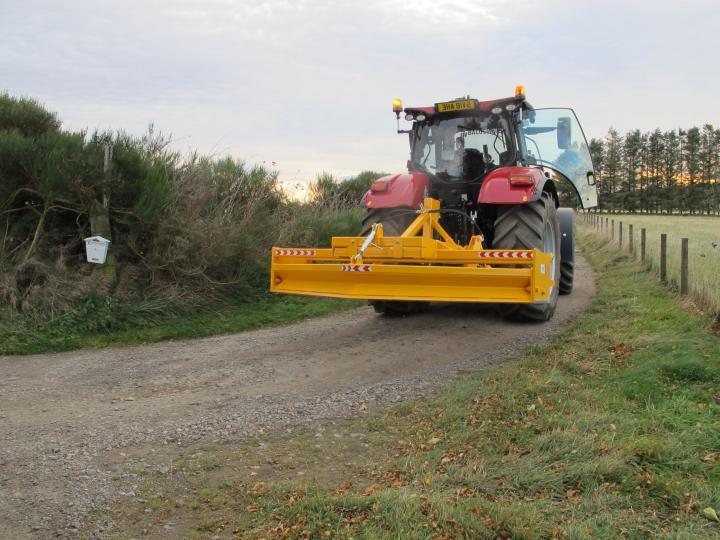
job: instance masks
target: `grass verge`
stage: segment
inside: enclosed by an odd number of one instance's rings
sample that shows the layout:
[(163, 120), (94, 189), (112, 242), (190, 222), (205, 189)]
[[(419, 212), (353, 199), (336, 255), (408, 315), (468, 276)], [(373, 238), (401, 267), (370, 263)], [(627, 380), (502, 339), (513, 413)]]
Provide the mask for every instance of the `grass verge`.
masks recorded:
[(262, 437), (239, 446), (196, 449), (173, 462), (168, 473), (143, 475), (138, 497), (111, 509), (118, 539), (139, 536), (278, 538), (691, 538), (720, 536), (720, 526), (709, 509), (720, 510), (720, 340), (711, 328), (711, 319), (695, 310), (683, 308), (629, 258), (590, 234), (581, 234), (579, 240), (598, 277), (598, 294), (591, 308), (554, 341), (531, 348), (523, 357), (464, 378), (431, 399), (401, 405), (366, 418), (282, 436)]
[(0, 327), (0, 355), (23, 354), (63, 351), (91, 347), (96, 348), (139, 344), (165, 340), (203, 337), (295, 322), (310, 317), (324, 315), (359, 306), (359, 302), (350, 302), (331, 299), (279, 296), (265, 296), (253, 302), (219, 305), (192, 305), (162, 302), (147, 302), (126, 306), (116, 306), (109, 300), (88, 296), (74, 311), (43, 324), (35, 324), (30, 321), (21, 321), (11, 326)]

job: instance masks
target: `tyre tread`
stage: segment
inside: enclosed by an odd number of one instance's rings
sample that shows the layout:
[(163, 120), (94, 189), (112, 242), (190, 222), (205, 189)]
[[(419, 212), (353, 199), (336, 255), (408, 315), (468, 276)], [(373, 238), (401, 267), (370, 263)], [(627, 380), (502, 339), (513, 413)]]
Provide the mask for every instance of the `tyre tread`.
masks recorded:
[[(524, 205), (509, 206), (496, 220), (493, 247), (503, 249), (531, 249), (541, 247), (544, 233), (545, 216), (549, 213), (549, 205), (554, 205), (553, 196), (546, 192), (542, 194), (540, 199)], [(516, 319), (536, 321), (545, 321), (552, 317), (556, 306), (556, 297), (550, 303), (524, 304), (509, 304), (500, 307), (501, 314)], [(556, 256), (560, 256), (560, 248), (559, 243), (556, 247)]]

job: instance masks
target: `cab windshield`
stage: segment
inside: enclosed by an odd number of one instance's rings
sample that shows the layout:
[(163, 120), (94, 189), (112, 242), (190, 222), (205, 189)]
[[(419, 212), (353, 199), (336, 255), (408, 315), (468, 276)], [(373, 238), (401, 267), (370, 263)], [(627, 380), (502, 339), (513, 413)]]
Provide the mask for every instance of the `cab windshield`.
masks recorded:
[(493, 167), (506, 164), (513, 159), (509, 126), (504, 118), (493, 115), (471, 116), (441, 120), (432, 124), (422, 124), (415, 130), (415, 143), (413, 147), (412, 162), (430, 173), (455, 179), (476, 180)]

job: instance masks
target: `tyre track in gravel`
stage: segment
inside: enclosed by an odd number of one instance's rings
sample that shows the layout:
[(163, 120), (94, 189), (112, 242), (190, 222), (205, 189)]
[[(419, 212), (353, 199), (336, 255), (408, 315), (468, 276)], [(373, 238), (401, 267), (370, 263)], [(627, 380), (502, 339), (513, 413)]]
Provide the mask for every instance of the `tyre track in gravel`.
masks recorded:
[(498, 318), (488, 306), (435, 305), (427, 312), (407, 318), (378, 317), (367, 307), (285, 326), (201, 339), (130, 347), (17, 357), (0, 357), (0, 534), (9, 538), (75, 536), (89, 510), (102, 510), (132, 487), (123, 480), (133, 467), (163, 468), (188, 445), (222, 442), (238, 442), (261, 429), (268, 432), (354, 414), (360, 403), (381, 404), (427, 395), (462, 372), (472, 371), (521, 353), (525, 347), (553, 336), (588, 306), (595, 291), (591, 270), (582, 258), (578, 258), (574, 294), (561, 297), (554, 320), (543, 324), (514, 323)]

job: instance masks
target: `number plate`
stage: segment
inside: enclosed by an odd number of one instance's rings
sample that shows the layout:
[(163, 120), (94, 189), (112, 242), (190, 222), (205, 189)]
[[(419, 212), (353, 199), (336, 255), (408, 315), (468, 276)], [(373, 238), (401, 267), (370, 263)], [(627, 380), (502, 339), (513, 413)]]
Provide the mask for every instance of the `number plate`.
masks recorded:
[(436, 105), (436, 109), (438, 113), (451, 112), (467, 110), (472, 110), (477, 108), (477, 100), (464, 100), (462, 101), (457, 101), (438, 103)]

